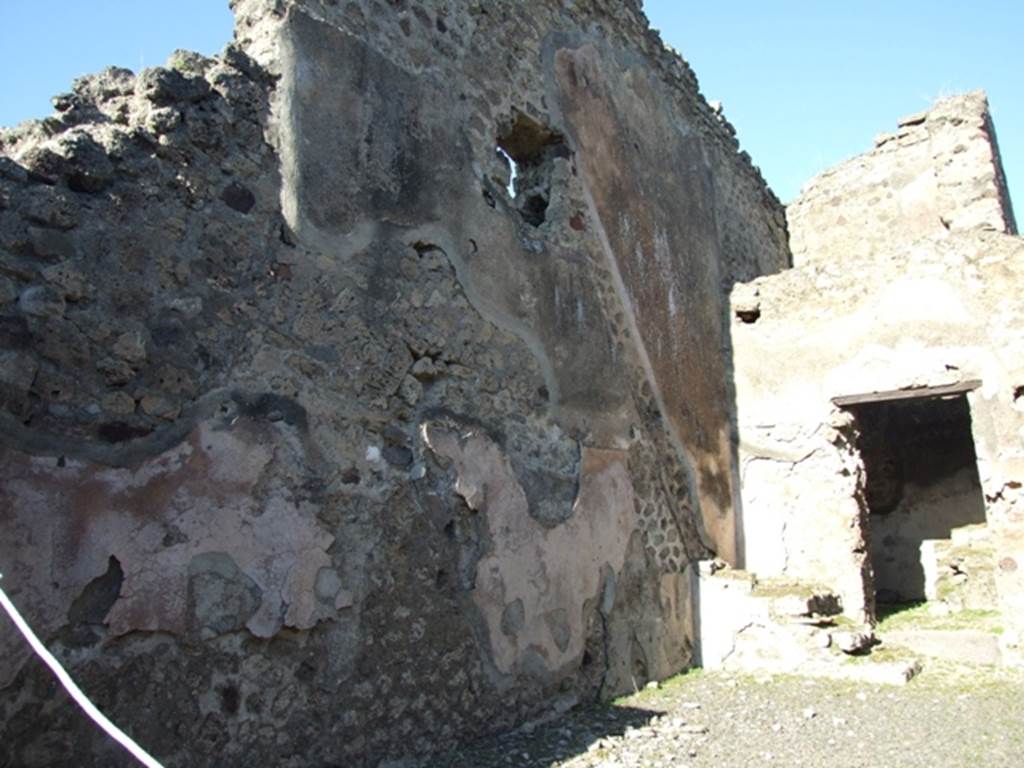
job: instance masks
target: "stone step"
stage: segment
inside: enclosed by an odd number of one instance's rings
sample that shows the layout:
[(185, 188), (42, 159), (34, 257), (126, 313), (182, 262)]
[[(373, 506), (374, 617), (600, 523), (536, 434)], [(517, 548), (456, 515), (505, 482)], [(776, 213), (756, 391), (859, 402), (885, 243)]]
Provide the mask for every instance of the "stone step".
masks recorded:
[(780, 619), (799, 619), (815, 617), (831, 617), (841, 615), (843, 609), (840, 597), (831, 589), (821, 585), (789, 579), (762, 578), (751, 572), (731, 568), (716, 562), (701, 563), (700, 578), (705, 581), (713, 580), (723, 588), (728, 588), (769, 605), (771, 614)]
[(862, 654), (869, 650), (875, 640), (870, 628), (851, 626), (839, 618), (842, 611), (841, 601), (835, 593), (819, 585), (776, 579), (759, 579), (751, 573), (720, 568), (702, 568), (695, 587), (695, 623), (699, 630), (699, 662), (703, 667), (800, 673), (810, 664), (829, 664), (847, 657), (843, 654)]
[(903, 661), (870, 661), (854, 664), (831, 661), (812, 661), (799, 670), (800, 674), (807, 676), (839, 679), (869, 684), (904, 685), (909, 682), (922, 671), (922, 665), (916, 658)]
[(943, 630), (910, 629), (887, 631), (881, 639), (884, 645), (905, 648), (918, 654), (960, 663), (994, 665), (1002, 664), (1003, 656), (998, 635), (974, 630)]
[(962, 526), (952, 529), (950, 536), (950, 540), (953, 546), (958, 547), (977, 545), (989, 545), (992, 539), (992, 533), (987, 524), (983, 523)]
[(796, 619), (804, 617), (830, 617), (842, 615), (842, 604), (840, 598), (832, 592), (823, 590), (813, 590), (795, 591), (791, 594), (776, 595), (771, 592), (759, 592), (757, 585), (751, 595), (756, 599), (760, 598), (769, 600), (774, 614), (781, 619)]

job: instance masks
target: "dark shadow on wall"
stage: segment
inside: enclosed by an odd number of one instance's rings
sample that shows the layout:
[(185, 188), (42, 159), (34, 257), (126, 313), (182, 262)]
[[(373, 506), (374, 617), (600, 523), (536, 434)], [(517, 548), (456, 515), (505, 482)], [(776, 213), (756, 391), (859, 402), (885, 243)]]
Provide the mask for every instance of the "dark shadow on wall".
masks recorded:
[[(58, 682), (51, 671), (37, 656), (33, 655), (26, 662), (13, 687), (34, 692), (39, 699), (33, 708), (33, 718), (26, 718), (20, 711), (11, 717), (0, 703), (0, 722), (9, 717), (4, 737), (0, 742), (0, 768), (14, 768), (25, 765), (44, 765), (56, 768), (137, 768), (140, 764), (91, 720)], [(126, 718), (116, 716), (116, 704), (121, 686), (114, 679), (105, 684), (86, 683), (69, 662), (67, 647), (82, 653), (93, 640), (85, 633), (86, 629), (102, 633), (100, 625), (72, 621), (63, 631), (60, 640), (47, 640), (48, 645), (96, 707), (158, 759), (165, 758)], [(0, 622), (8, 622), (7, 617), (0, 613)]]
[(710, 112), (676, 100), (677, 94), (638, 68), (599, 53), (594, 46), (559, 50), (553, 59), (569, 136), (575, 145), (595, 221), (599, 222), (612, 274), (661, 414), (690, 473), (690, 489), (708, 547), (730, 564), (742, 566), (742, 547), (737, 547), (739, 531), (736, 423), (728, 293), (734, 284), (790, 266), (782, 208), (717, 125), (711, 126)]
[[(739, 412), (732, 332), (733, 324), (755, 325), (761, 318), (760, 304), (756, 301), (733, 305), (731, 300), (733, 289), (739, 284), (750, 282), (759, 277), (777, 274), (793, 267), (784, 207), (765, 184), (763, 205), (755, 211), (748, 211), (753, 223), (748, 228), (745, 221), (717, 216), (718, 209), (727, 209), (731, 192), (716, 180), (716, 224), (719, 235), (719, 255), (723, 301), (721, 306), (722, 342), (726, 412), (728, 417), (731, 485), (735, 531), (735, 568), (746, 569), (745, 512), (742, 495), (742, 473), (739, 454)], [(700, 622), (695, 608), (695, 633)], [(760, 237), (750, 233), (759, 232)]]

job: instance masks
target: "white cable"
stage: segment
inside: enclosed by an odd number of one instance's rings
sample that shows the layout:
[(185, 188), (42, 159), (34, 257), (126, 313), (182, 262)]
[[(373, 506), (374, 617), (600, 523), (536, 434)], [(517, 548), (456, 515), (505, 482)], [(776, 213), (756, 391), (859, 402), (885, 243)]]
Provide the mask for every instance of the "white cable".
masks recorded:
[(40, 641), (2, 589), (0, 587), (0, 604), (25, 638), (33, 650), (51, 670), (72, 698), (95, 723), (136, 758), (145, 768), (164, 768), (161, 764), (152, 757), (100, 712), (75, 683), (57, 660)]

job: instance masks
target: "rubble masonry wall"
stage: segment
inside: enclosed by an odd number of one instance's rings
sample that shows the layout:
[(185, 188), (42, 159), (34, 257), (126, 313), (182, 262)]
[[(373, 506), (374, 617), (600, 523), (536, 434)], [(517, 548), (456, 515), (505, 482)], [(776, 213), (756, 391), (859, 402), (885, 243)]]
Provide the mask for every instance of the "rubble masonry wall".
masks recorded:
[(804, 186), (799, 196), (787, 208), (794, 262), (857, 260), (930, 235), (982, 227), (1016, 235), (1016, 225), (998, 149), (995, 131), (984, 92), (973, 92), (940, 99), (929, 110), (901, 118), (896, 132), (879, 134), (873, 149), (816, 176)]
[[(714, 553), (735, 557), (726, 286), (788, 265), (784, 214), (722, 119), (704, 103), (690, 68), (662, 45), (632, 2), (518, 3), (237, 0), (235, 42), (213, 59), (180, 52), (163, 69), (104, 71), (57, 98), (54, 116), (0, 132), (0, 557), (5, 589), (98, 705), (168, 766), (364, 764), (435, 750), (589, 698), (611, 696), (691, 663), (688, 564)], [(0, 628), (0, 764), (110, 766), (117, 754), (64, 700), (7, 625)], [(531, 187), (510, 198), (499, 144), (515, 157)]]
[(932, 111), (909, 119), (896, 137), (887, 138), (877, 149), (820, 176), (788, 210), (796, 268), (734, 288), (733, 325), (747, 567), (759, 573), (820, 580), (826, 574), (842, 592), (848, 613), (859, 615), (872, 600), (864, 534), (866, 522), (851, 416), (831, 404), (834, 397), (959, 383), (979, 379), (983, 385), (968, 396), (982, 488), (989, 524), (997, 541), (994, 553), (1007, 616), (1019, 615), (1021, 536), (1020, 490), (1024, 470), (1022, 398), (1024, 327), (1021, 322), (1021, 239), (1004, 233), (1012, 228), (984, 95), (974, 94), (941, 101)]

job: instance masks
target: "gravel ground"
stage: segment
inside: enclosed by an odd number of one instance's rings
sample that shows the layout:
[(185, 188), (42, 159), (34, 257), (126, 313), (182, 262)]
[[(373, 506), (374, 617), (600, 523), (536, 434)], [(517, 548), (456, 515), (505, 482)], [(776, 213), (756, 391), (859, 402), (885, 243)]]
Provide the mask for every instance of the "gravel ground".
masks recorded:
[(789, 676), (756, 676), (697, 671), (609, 705), (577, 709), (557, 721), (483, 741), (426, 763), (432, 768), (485, 768), (507, 766), (558, 768), (611, 768), (805, 766), (840, 768), (957, 768), (961, 767), (1020, 768), (1024, 765), (1024, 674), (1014, 671), (931, 663), (907, 686), (876, 685)]

